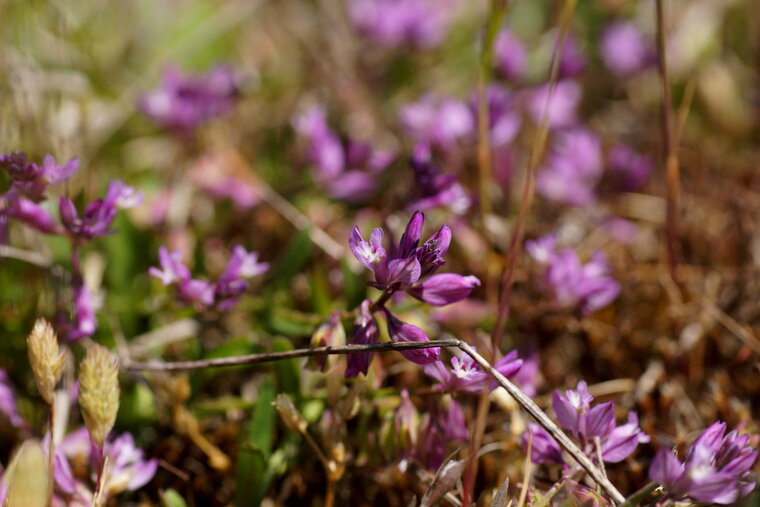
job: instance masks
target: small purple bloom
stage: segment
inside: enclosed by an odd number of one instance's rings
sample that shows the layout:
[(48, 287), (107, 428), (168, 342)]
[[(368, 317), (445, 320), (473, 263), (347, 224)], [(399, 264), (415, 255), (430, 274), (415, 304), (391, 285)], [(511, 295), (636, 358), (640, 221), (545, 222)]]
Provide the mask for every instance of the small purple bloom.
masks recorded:
[(81, 279), (75, 281), (73, 289), (75, 306), (74, 311), (74, 321), (71, 328), (68, 333), (69, 340), (78, 340), (92, 335), (95, 331), (97, 327), (97, 320), (95, 314), (95, 307), (91, 292), (85, 283)]
[(449, 174), (444, 174), (433, 162), (430, 147), (423, 143), (419, 143), (415, 148), (411, 160), (411, 164), (414, 174), (413, 194), (416, 198), (406, 209), (423, 211), (440, 207), (446, 207), (456, 214), (461, 215), (467, 212), (472, 204), (472, 198), (465, 188), (460, 184), (456, 176)]
[(538, 191), (547, 198), (567, 205), (585, 206), (595, 201), (594, 188), (601, 177), (603, 169), (601, 158), (601, 144), (598, 137), (589, 130), (581, 128), (574, 128), (569, 130), (559, 133), (550, 153), (547, 158), (547, 165), (537, 174), (536, 186)]
[(178, 69), (174, 67), (167, 68), (158, 87), (141, 97), (138, 103), (143, 112), (159, 125), (165, 128), (183, 133), (191, 132), (201, 124), (218, 116), (225, 114), (231, 110), (237, 96), (238, 88), (232, 72), (228, 67), (219, 66), (203, 75), (192, 75), (184, 74)]
[[(379, 331), (377, 324), (370, 310), (372, 302), (366, 299), (361, 305), (359, 312), (354, 322), (354, 326), (351, 332), (349, 344), (368, 344), (377, 342)], [(349, 354), (347, 358), (347, 366), (345, 374), (346, 378), (354, 377), (361, 373), (366, 374), (373, 355), (372, 353), (357, 353), (355, 354)]]
[(499, 33), (494, 43), (494, 59), (498, 69), (504, 76), (510, 79), (516, 79), (522, 77), (525, 71), (527, 60), (527, 53), (522, 42), (507, 29), (502, 29)]
[(340, 138), (328, 125), (324, 108), (317, 104), (293, 119), (293, 128), (309, 142), (308, 158), (313, 166), (315, 180), (334, 198), (353, 203), (359, 203), (371, 197), (377, 189), (377, 177), (396, 159), (396, 154), (389, 150), (381, 150), (361, 141), (349, 139), (344, 143)]
[(654, 167), (653, 161), (647, 155), (639, 153), (627, 146), (619, 144), (613, 147), (608, 154), (607, 161), (608, 168), (607, 175), (614, 189), (620, 191), (629, 192), (641, 189), (646, 183)]
[[(399, 320), (386, 309), (385, 312), (388, 328), (388, 332), (393, 342), (425, 342), (430, 340), (422, 329), (411, 324), (405, 323)], [(407, 359), (418, 364), (424, 365), (438, 360), (440, 353), (440, 348), (423, 348), (425, 349), (405, 350), (400, 351)]]
[(528, 240), (525, 245), (526, 251), (538, 264), (545, 265), (549, 263), (555, 253), (555, 249), (557, 241), (556, 236), (552, 234), (550, 234), (534, 240)]
[(548, 238), (543, 239), (530, 243), (525, 247), (528, 251), (539, 263), (543, 269), (543, 273), (540, 287), (549, 293), (558, 308), (579, 308), (585, 314), (589, 314), (596, 310), (605, 306), (617, 297), (621, 287), (610, 275), (611, 270), (606, 258), (602, 252), (596, 252), (586, 264), (582, 264), (576, 253), (570, 249), (565, 249), (557, 252), (553, 250), (554, 246), (553, 241)]
[(444, 417), (439, 419), (444, 438), (462, 441), (468, 441), (469, 437), (465, 421), (465, 417), (460, 404), (452, 398), (448, 398), (448, 407), (445, 411)]
[[(559, 75), (560, 79), (574, 77), (583, 72), (587, 64), (585, 56), (578, 45), (576, 37), (572, 34), (567, 34), (564, 39), (560, 56), (559, 71)], [(557, 40), (555, 44), (559, 42), (559, 36), (557, 36)]]
[(460, 141), (465, 139), (473, 134), (475, 127), (475, 119), (469, 107), (464, 102), (450, 98), (437, 98), (427, 94), (417, 102), (408, 104), (401, 109), (399, 114), (401, 122), (407, 132), (415, 141), (429, 145), (445, 151), (451, 150)]
[(530, 459), (533, 463), (540, 464), (559, 464), (563, 463), (561, 446), (539, 425), (531, 422), (527, 424), (528, 429), (521, 437), (521, 445), (523, 450), (527, 452), (529, 440), (530, 441), (531, 451)]
[(480, 281), (472, 275), (466, 276), (450, 273), (433, 275), (417, 284), (409, 290), (410, 294), (427, 303), (434, 306), (443, 306), (457, 302), (467, 298), (475, 287), (480, 286)]
[(557, 82), (552, 94), (550, 84), (545, 84), (536, 88), (529, 94), (526, 107), (533, 121), (536, 125), (540, 124), (545, 113), (547, 123), (550, 128), (566, 127), (575, 124), (577, 120), (577, 110), (582, 94), (582, 89), (577, 82), (566, 79)]
[(602, 452), (603, 460), (610, 463), (616, 463), (621, 461), (630, 455), (635, 449), (639, 443), (646, 443), (650, 441), (649, 436), (642, 432), (639, 426), (638, 417), (635, 413), (629, 412), (627, 423), (616, 427), (606, 434), (602, 442)]
[(404, 45), (408, 45), (424, 48), (431, 48), (441, 43), (447, 34), (450, 21), (450, 5), (444, 5), (433, 0), (352, 0), (347, 3), (348, 14), (356, 29), (365, 36), (372, 39), (382, 45), (392, 47)]
[(749, 472), (757, 458), (758, 451), (748, 445), (748, 435), (739, 436), (737, 432), (733, 431), (724, 436), (727, 424), (718, 421), (705, 430), (690, 447), (684, 462), (679, 461), (675, 455), (667, 448), (661, 448), (650, 466), (650, 478), (666, 487), (670, 497), (677, 500), (689, 497), (703, 503), (731, 504), (752, 491), (756, 484), (749, 480)]
[(480, 369), (470, 356), (464, 355), (461, 357), (452, 356), (451, 363), (452, 368), (449, 370), (442, 361), (436, 361), (423, 366), (424, 372), (438, 381), (436, 389), (447, 392), (467, 392), (478, 394), (482, 392), (483, 386), (488, 379), (488, 375)]
[(600, 52), (603, 62), (612, 73), (621, 77), (627, 77), (640, 71), (654, 63), (655, 54), (653, 45), (645, 40), (644, 36), (633, 23), (626, 21), (617, 21), (607, 26), (602, 35), (600, 42)]
[(41, 232), (49, 234), (54, 234), (58, 233), (60, 229), (54, 218), (46, 209), (30, 200), (20, 196), (19, 198), (11, 202), (7, 210), (10, 216)]
[(163, 246), (159, 248), (159, 261), (162, 268), (150, 267), (149, 274), (160, 279), (164, 286), (179, 282), (190, 278), (190, 270), (181, 262), (182, 252), (179, 250), (175, 250), (170, 253), (167, 248)]

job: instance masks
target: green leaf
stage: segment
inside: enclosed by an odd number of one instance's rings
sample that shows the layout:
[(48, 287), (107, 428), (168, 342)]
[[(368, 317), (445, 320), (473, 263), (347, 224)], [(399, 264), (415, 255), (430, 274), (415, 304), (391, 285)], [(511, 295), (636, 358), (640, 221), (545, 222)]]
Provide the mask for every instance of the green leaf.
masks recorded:
[(172, 489), (168, 489), (161, 493), (161, 503), (163, 507), (187, 507), (187, 504), (181, 495), (176, 491)]
[(275, 266), (272, 275), (273, 279), (280, 283), (288, 280), (301, 271), (309, 259), (312, 247), (309, 228), (306, 228), (296, 233), (291, 240)]
[(244, 442), (239, 453), (236, 475), (237, 486), (235, 503), (236, 507), (257, 506), (265, 496), (273, 477), (273, 472), (269, 464), (273, 445), (275, 425), (277, 416), (276, 411), (272, 404), (276, 393), (274, 379), (268, 375), (263, 381), (260, 387), (247, 438)]

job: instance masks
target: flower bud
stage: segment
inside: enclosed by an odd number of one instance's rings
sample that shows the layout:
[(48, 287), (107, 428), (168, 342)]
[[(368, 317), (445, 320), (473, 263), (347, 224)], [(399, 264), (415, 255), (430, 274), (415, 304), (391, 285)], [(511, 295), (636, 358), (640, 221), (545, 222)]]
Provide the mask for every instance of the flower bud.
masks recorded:
[(57, 338), (50, 324), (43, 319), (38, 319), (27, 339), (29, 361), (33, 372), (38, 390), (43, 398), (49, 405), (53, 404), (55, 396), (55, 387), (62, 375), (64, 359), (63, 354), (59, 352)]
[(307, 427), (307, 422), (294, 405), (290, 397), (285, 394), (278, 394), (276, 399), (274, 405), (279, 414), (287, 426), (292, 430), (301, 434), (305, 434)]
[(118, 362), (108, 349), (96, 344), (89, 347), (85, 357), (81, 363), (79, 378), (80, 382), (79, 403), (85, 423), (91, 438), (95, 444), (101, 447), (114, 424), (119, 406)]

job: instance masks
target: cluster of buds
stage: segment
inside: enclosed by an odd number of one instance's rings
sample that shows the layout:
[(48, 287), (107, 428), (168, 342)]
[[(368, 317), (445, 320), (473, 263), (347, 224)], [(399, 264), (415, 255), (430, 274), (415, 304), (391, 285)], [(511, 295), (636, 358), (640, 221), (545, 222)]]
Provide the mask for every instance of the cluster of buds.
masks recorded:
[(225, 269), (215, 283), (191, 278), (190, 270), (181, 260), (182, 253), (178, 249), (170, 253), (166, 247), (160, 247), (159, 254), (160, 268), (151, 267), (149, 273), (160, 280), (165, 286), (176, 285), (178, 299), (184, 304), (192, 305), (200, 309), (216, 308), (223, 311), (232, 308), (248, 288), (249, 284), (248, 279), (259, 275), (267, 271), (269, 264), (258, 262), (258, 252), (247, 252), (242, 246), (238, 245), (233, 248), (232, 254)]
[[(615, 425), (614, 402), (607, 402), (591, 407), (593, 396), (587, 391), (587, 383), (580, 381), (575, 390), (568, 390), (563, 394), (555, 390), (552, 397), (553, 409), (560, 424), (579, 444), (581, 448), (593, 461), (597, 461), (599, 455), (604, 462), (615, 463), (622, 461), (632, 453), (640, 443), (649, 442), (649, 437), (639, 429), (637, 415), (633, 412), (629, 412), (627, 422), (619, 426)], [(530, 458), (536, 464), (560, 464), (564, 462), (560, 445), (543, 429), (535, 423), (529, 423), (527, 433), (522, 436), (523, 449), (527, 449), (530, 441), (531, 454)]]
[(72, 177), (78, 168), (78, 159), (74, 158), (63, 165), (57, 165), (51, 155), (46, 155), (42, 165), (35, 164), (27, 159), (27, 155), (22, 152), (13, 152), (9, 154), (0, 154), (0, 169), (4, 170), (10, 182), (10, 188), (0, 195), (0, 241), (4, 241), (5, 229), (11, 217), (39, 231), (50, 234), (59, 232), (59, 227), (52, 216), (40, 203), (46, 199), (45, 194), (48, 186), (58, 184)]
[(238, 86), (231, 70), (224, 66), (218, 66), (204, 75), (192, 75), (184, 74), (174, 66), (165, 70), (160, 85), (153, 90), (141, 97), (138, 104), (142, 111), (156, 123), (164, 128), (185, 134), (193, 131), (201, 124), (230, 111), (238, 95)]
[(353, 203), (361, 202), (372, 196), (377, 188), (377, 177), (396, 159), (394, 151), (378, 149), (364, 142), (353, 139), (349, 139), (344, 142), (328, 125), (324, 108), (319, 105), (314, 105), (293, 119), (293, 125), (296, 132), (308, 141), (308, 158), (312, 166), (315, 180), (333, 198)]
[(670, 497), (675, 500), (692, 499), (702, 503), (732, 504), (754, 490), (756, 483), (749, 479), (749, 473), (758, 456), (758, 451), (749, 446), (749, 434), (739, 435), (736, 430), (726, 433), (726, 423), (717, 421), (705, 430), (690, 447), (683, 463), (667, 448), (662, 448), (652, 462), (649, 475), (652, 480), (665, 486)]
[(543, 271), (539, 287), (550, 295), (555, 306), (564, 309), (578, 308), (586, 315), (607, 305), (616, 298), (620, 290), (620, 284), (610, 276), (611, 269), (604, 254), (600, 251), (596, 252), (587, 263), (582, 264), (576, 252), (570, 248), (556, 251), (556, 239), (552, 234), (526, 243), (526, 250)]
[[(361, 305), (350, 339), (351, 343), (374, 343), (379, 333), (376, 321), (372, 315), (374, 311), (382, 311), (386, 319), (391, 340), (395, 342), (428, 341), (427, 335), (417, 326), (400, 321), (383, 305), (396, 292), (403, 291), (433, 306), (444, 306), (465, 299), (480, 282), (476, 277), (453, 274), (434, 274), (445, 262), (444, 258), (451, 241), (451, 230), (444, 225), (424, 243), (419, 245), (424, 221), (424, 214), (418, 210), (411, 218), (398, 244), (388, 251), (382, 245), (384, 233), (379, 227), (373, 230), (369, 241), (365, 240), (356, 226), (351, 233), (349, 244), (354, 255), (359, 262), (374, 273), (374, 280), (368, 284), (383, 291), (381, 298), (374, 303), (368, 300)], [(438, 359), (440, 350), (431, 348), (405, 351), (401, 353), (408, 359), (420, 364), (432, 363)], [(370, 354), (352, 354), (345, 376), (356, 376), (359, 372), (366, 373), (370, 358)]]

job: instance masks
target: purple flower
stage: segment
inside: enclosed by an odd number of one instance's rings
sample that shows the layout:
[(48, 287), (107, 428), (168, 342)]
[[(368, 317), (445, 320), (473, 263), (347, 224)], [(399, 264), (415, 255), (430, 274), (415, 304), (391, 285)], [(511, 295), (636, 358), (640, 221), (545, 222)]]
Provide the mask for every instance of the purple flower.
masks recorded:
[(94, 201), (85, 207), (81, 217), (70, 199), (61, 196), (59, 203), (59, 211), (62, 224), (71, 236), (80, 240), (89, 239), (105, 235), (111, 232), (109, 228), (116, 216), (117, 210), (136, 206), (142, 202), (142, 194), (118, 180), (114, 180), (110, 183), (105, 197)]
[(617, 21), (608, 25), (601, 36), (600, 45), (600, 52), (603, 62), (612, 73), (618, 76), (625, 77), (637, 73), (653, 63), (655, 55), (652, 44), (647, 42), (643, 35), (633, 23), (626, 21)]
[(233, 251), (227, 266), (216, 283), (191, 278), (190, 270), (181, 262), (182, 253), (177, 250), (170, 253), (164, 246), (159, 249), (159, 260), (161, 268), (153, 267), (149, 268), (149, 274), (161, 280), (164, 286), (175, 284), (180, 301), (184, 304), (191, 304), (201, 309), (215, 307), (223, 311), (228, 310), (237, 303), (242, 295), (248, 289), (248, 279), (263, 273), (269, 268), (268, 264), (258, 262), (258, 252), (248, 252), (240, 245), (233, 247)]
[[(573, 434), (577, 438), (587, 438), (586, 431), (590, 408), (590, 403), (594, 400), (587, 390), (587, 385), (585, 381), (580, 381), (577, 386), (576, 390), (567, 390), (563, 396), (559, 391), (555, 390), (552, 397), (553, 406), (557, 419), (562, 426)], [(614, 422), (614, 420), (609, 413), (603, 412), (595, 415), (604, 417)], [(595, 426), (601, 426), (600, 422), (596, 422)]]
[(589, 314), (596, 310), (605, 306), (616, 298), (621, 286), (609, 275), (611, 270), (603, 252), (596, 252), (586, 264), (582, 264), (576, 253), (570, 249), (555, 251), (555, 240), (552, 235), (526, 243), (526, 250), (544, 268), (540, 287), (549, 293), (558, 308), (579, 308), (585, 314)]
[(466, 276), (450, 273), (434, 275), (415, 285), (409, 292), (413, 296), (433, 306), (443, 306), (460, 301), (468, 297), (474, 287), (480, 286), (480, 281), (474, 276)]
[(16, 398), (6, 372), (0, 368), (0, 413), (2, 413), (14, 427), (19, 428), (26, 425), (25, 421), (19, 414), (17, 409)]
[(42, 206), (24, 197), (19, 197), (7, 207), (7, 213), (12, 217), (41, 232), (49, 234), (55, 234), (59, 232), (60, 228), (51, 214)]
[(326, 114), (322, 106), (314, 105), (293, 120), (294, 129), (309, 142), (308, 157), (314, 168), (314, 175), (317, 182), (334, 198), (354, 203), (362, 202), (372, 196), (376, 190), (378, 174), (385, 170), (394, 160), (396, 156), (393, 151), (377, 149), (366, 143), (349, 138), (345, 145), (334, 131), (327, 125)]
[(627, 192), (639, 190), (645, 185), (653, 169), (654, 164), (650, 157), (644, 154), (639, 153), (627, 146), (618, 144), (609, 151), (607, 159), (608, 169), (608, 177), (611, 181), (613, 187), (617, 190)]
[[(578, 45), (576, 38), (573, 34), (567, 34), (564, 39), (560, 56), (559, 71), (559, 75), (560, 79), (573, 77), (583, 72), (586, 66), (586, 58)], [(559, 42), (559, 34), (555, 44)]]
[[(425, 342), (430, 340), (421, 328), (414, 325), (402, 322), (385, 309), (384, 313), (386, 317), (388, 328), (388, 332), (393, 342)], [(402, 355), (412, 362), (423, 365), (437, 361), (440, 354), (440, 348), (422, 348), (424, 349), (406, 350), (400, 351)]]
[(80, 276), (76, 278), (73, 285), (74, 303), (74, 318), (72, 323), (68, 326), (67, 335), (70, 340), (79, 340), (85, 337), (92, 336), (97, 328), (97, 321), (95, 313), (95, 307), (92, 295), (90, 290), (81, 278)]
[(231, 110), (237, 96), (238, 88), (232, 72), (228, 67), (218, 66), (204, 75), (188, 75), (173, 67), (167, 68), (158, 87), (141, 97), (138, 103), (143, 112), (159, 125), (168, 129), (184, 133), (190, 132), (206, 121), (227, 113)]
[(538, 191), (547, 198), (564, 204), (580, 206), (591, 204), (595, 200), (594, 189), (602, 175), (603, 165), (601, 159), (601, 148), (599, 138), (591, 131), (581, 128), (575, 128), (559, 133), (554, 144), (546, 165), (537, 175), (536, 186)]
[(649, 436), (642, 432), (638, 423), (638, 417), (634, 412), (629, 412), (627, 423), (616, 427), (607, 433), (602, 440), (602, 445), (601, 445), (603, 460), (610, 463), (616, 463), (622, 461), (632, 453), (639, 443), (646, 443), (650, 441)]
[(522, 77), (525, 71), (527, 60), (527, 54), (522, 42), (507, 29), (502, 29), (499, 33), (494, 43), (494, 59), (498, 69), (504, 76), (510, 79), (516, 79)]
[(61, 183), (72, 177), (78, 168), (78, 158), (73, 158), (64, 165), (57, 165), (53, 157), (49, 154), (44, 157), (42, 167), (27, 160), (27, 155), (23, 152), (12, 152), (8, 154), (0, 154), (0, 168), (5, 169), (11, 182), (11, 189), (4, 195), (9, 199), (22, 196), (34, 202), (39, 202), (44, 199), (44, 193), (48, 185)]
[(401, 109), (399, 114), (402, 125), (410, 136), (416, 141), (446, 151), (451, 150), (460, 141), (472, 136), (475, 128), (475, 119), (470, 109), (464, 102), (450, 98), (437, 98), (427, 94), (417, 102), (408, 104)]
[(582, 94), (582, 89), (577, 82), (565, 79), (557, 82), (552, 94), (550, 84), (545, 84), (536, 88), (530, 93), (526, 104), (527, 110), (535, 124), (539, 125), (545, 113), (547, 123), (550, 128), (566, 127), (575, 124), (577, 120), (577, 110)]
[(733, 431), (724, 436), (727, 424), (718, 421), (705, 430), (690, 447), (684, 462), (679, 461), (675, 455), (667, 448), (662, 448), (652, 462), (649, 475), (652, 480), (665, 486), (670, 497), (677, 499), (689, 497), (697, 501), (706, 503), (731, 504), (750, 493), (755, 488), (755, 482), (749, 480), (749, 472), (759, 452), (748, 445), (749, 435), (739, 436), (738, 432)]
[(411, 449), (416, 443), (418, 434), (417, 422), (418, 418), (417, 412), (411, 400), (407, 389), (403, 389), (400, 395), (401, 401), (394, 414), (394, 423), (396, 434), (399, 439), (399, 444), (401, 448), (407, 451)]
[(563, 464), (562, 452), (561, 448), (557, 442), (539, 425), (531, 422), (527, 424), (528, 429), (521, 437), (521, 445), (524, 451), (527, 452), (529, 440), (530, 441), (531, 451), (530, 458), (533, 463), (540, 464)]
[(424, 48), (428, 48), (438, 45), (446, 36), (450, 21), (450, 6), (442, 5), (434, 0), (351, 0), (347, 5), (348, 13), (350, 18), (357, 30), (365, 36), (383, 45), (391, 47), (395, 46), (408, 45)]
[(467, 441), (470, 437), (466, 426), (464, 414), (462, 410), (461, 405), (452, 398), (448, 398), (448, 406), (443, 416), (439, 418), (443, 436), (448, 439), (463, 441)]
[(423, 143), (419, 143), (415, 148), (410, 162), (414, 173), (414, 183), (412, 192), (415, 199), (406, 209), (424, 211), (439, 207), (446, 207), (456, 214), (461, 215), (467, 212), (472, 204), (472, 197), (459, 182), (456, 176), (449, 174), (443, 174), (439, 167), (433, 164), (430, 147)]
[[(480, 394), (490, 378), (473, 360), (470, 356), (464, 355), (460, 357), (452, 357), (451, 362), (452, 367), (450, 371), (441, 360), (423, 366), (423, 372), (439, 381), (435, 389), (448, 392), (467, 392), (475, 394)], [(495, 363), (494, 368), (506, 377), (513, 377), (521, 368), (523, 361), (517, 358), (517, 351), (512, 351)], [(489, 389), (493, 390), (498, 386), (494, 381), (490, 381)]]
[[(359, 312), (354, 322), (354, 326), (351, 332), (349, 344), (368, 344), (377, 342), (379, 332), (376, 321), (372, 315), (370, 308), (372, 303), (370, 300), (366, 300), (361, 304)], [(354, 377), (361, 373), (366, 374), (373, 355), (372, 353), (357, 353), (348, 355), (345, 376), (347, 378)]]

